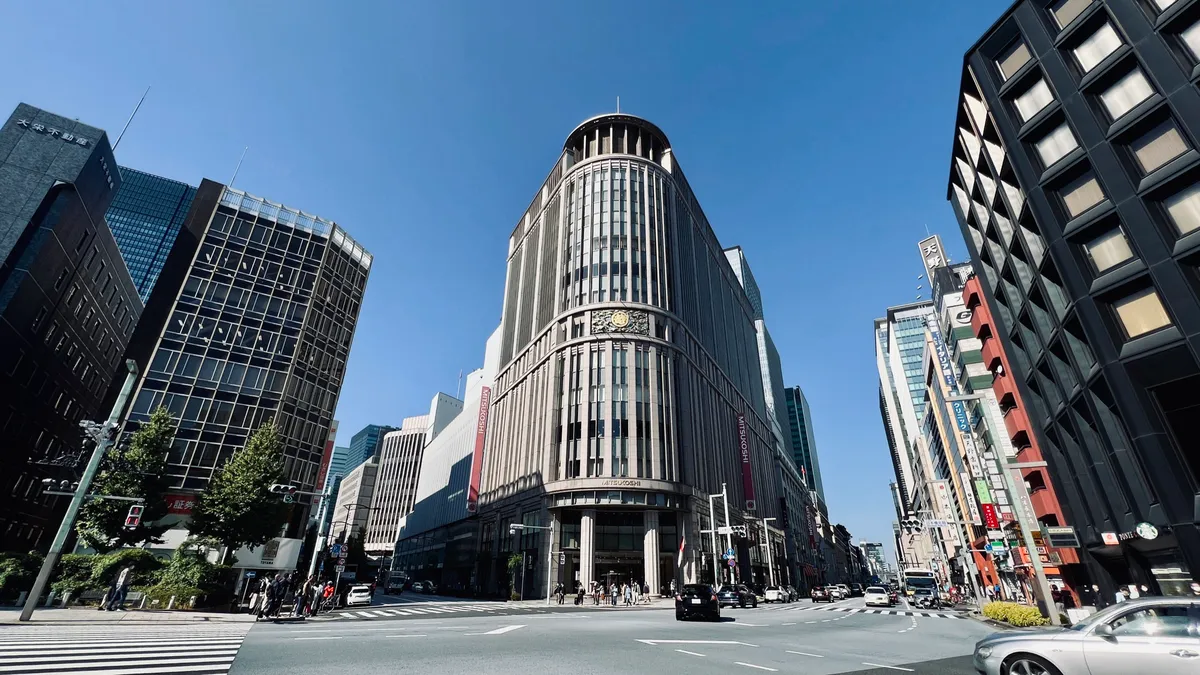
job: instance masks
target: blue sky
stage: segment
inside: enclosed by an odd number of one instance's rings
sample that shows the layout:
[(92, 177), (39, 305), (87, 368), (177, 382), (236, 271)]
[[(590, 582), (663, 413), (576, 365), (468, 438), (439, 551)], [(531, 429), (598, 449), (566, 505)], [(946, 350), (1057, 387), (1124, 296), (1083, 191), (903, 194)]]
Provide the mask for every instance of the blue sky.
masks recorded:
[(871, 323), (887, 306), (914, 300), (920, 265), (915, 243), (929, 230), (942, 234), (956, 261), (966, 250), (944, 194), (963, 51), (1011, 4), (1006, 0), (885, 0), (769, 3), (689, 2), (592, 3), (461, 0), (363, 3), (256, 2), (5, 4), (0, 30), (0, 62), (5, 63), (0, 112), (22, 101), (107, 129), (114, 138), (147, 84), (154, 88), (117, 152), (119, 163), (196, 184), (203, 176), (227, 183), (244, 146), (251, 146), (236, 186), (339, 222), (376, 256), (338, 412), (342, 442), (365, 423), (394, 423), (425, 411), (436, 390), (454, 393), (459, 372), (480, 366), (485, 337), (499, 324), (507, 236), (543, 180), (570, 130), (584, 118), (613, 110), (618, 94), (624, 111), (648, 118), (664, 130), (722, 244), (743, 246), (763, 293), (769, 327), (782, 355), (786, 384), (801, 384), (810, 400), (830, 515), (858, 537), (889, 541), (892, 509), (886, 484), (893, 478), (878, 410)]

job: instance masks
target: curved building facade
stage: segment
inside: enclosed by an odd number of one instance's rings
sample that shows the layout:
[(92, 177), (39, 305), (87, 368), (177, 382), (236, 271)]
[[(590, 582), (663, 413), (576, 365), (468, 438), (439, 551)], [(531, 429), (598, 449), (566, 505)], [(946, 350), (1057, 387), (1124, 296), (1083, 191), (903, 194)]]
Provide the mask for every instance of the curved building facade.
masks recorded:
[[(657, 593), (673, 580), (712, 579), (711, 539), (708, 495), (728, 488), (730, 521), (762, 532), (753, 518), (776, 516), (779, 496), (773, 474), (773, 440), (766, 413), (755, 329), (755, 313), (678, 164), (666, 135), (651, 122), (622, 113), (588, 119), (568, 136), (561, 156), (510, 236), (499, 359), (480, 488), (482, 550), (494, 585), (507, 577), (505, 562), (513, 553), (526, 553), (528, 582), (517, 581), (527, 596), (545, 589), (547, 535), (536, 529), (509, 534), (510, 523), (554, 527), (552, 580), (569, 586), (604, 581), (647, 583)], [(755, 576), (760, 546), (734, 538), (739, 578)], [(725, 524), (724, 511), (717, 499), (718, 525)]]

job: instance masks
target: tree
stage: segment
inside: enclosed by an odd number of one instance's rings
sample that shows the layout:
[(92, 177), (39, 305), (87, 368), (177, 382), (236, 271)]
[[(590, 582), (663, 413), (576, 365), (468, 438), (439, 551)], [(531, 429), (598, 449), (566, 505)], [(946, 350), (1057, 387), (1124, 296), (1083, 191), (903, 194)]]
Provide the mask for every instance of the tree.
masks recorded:
[(190, 529), (193, 535), (211, 537), (225, 546), (227, 556), (244, 546), (259, 546), (278, 536), (287, 519), (289, 508), (278, 495), (270, 492), (270, 486), (281, 481), (283, 476), (282, 455), (283, 443), (273, 422), (266, 422), (249, 439), (246, 445), (231, 456), (216, 473), (205, 490), (200, 494), (194, 507)]
[(146, 541), (161, 543), (161, 536), (169, 526), (156, 524), (168, 514), (165, 494), (171, 483), (165, 476), (168, 457), (176, 430), (173, 418), (166, 408), (160, 407), (151, 414), (150, 420), (129, 436), (128, 443), (120, 443), (105, 454), (100, 470), (92, 484), (93, 493), (105, 495), (142, 498), (144, 508), (140, 523), (136, 528), (126, 529), (124, 525), (131, 503), (126, 501), (94, 499), (85, 503), (76, 524), (76, 530), (81, 543), (102, 553)]

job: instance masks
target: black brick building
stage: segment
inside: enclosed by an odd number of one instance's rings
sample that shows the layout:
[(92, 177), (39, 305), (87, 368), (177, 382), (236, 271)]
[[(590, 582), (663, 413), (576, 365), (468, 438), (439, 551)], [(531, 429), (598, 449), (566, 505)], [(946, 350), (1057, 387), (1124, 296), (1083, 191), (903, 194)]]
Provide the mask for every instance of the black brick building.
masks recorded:
[(107, 418), (103, 402), (109, 383), (121, 368), (122, 354), (143, 307), (103, 215), (121, 181), (105, 131), (21, 103), (0, 129), (0, 431), (4, 440), (0, 450), (0, 550), (24, 550), (47, 547), (67, 502), (62, 498), (43, 495), (42, 478), (75, 478), (74, 457), (81, 453), (79, 420)]

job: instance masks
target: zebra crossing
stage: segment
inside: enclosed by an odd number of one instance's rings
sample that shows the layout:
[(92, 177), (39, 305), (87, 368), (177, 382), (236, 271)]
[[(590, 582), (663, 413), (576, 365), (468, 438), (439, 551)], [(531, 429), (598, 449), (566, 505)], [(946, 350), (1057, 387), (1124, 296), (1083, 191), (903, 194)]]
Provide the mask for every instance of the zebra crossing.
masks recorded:
[(865, 607), (846, 607), (830, 605), (819, 606), (815, 605), (783, 605), (762, 608), (771, 611), (828, 611), (855, 614), (859, 613), (870, 614), (955, 619), (966, 619), (967, 617), (958, 613), (908, 609), (873, 608)]
[(330, 620), (336, 618), (354, 620), (406, 617), (432, 617), (442, 615), (468, 613), (481, 613), (488, 614), (500, 612), (509, 613), (514, 611), (535, 612), (544, 612), (545, 608), (534, 606), (518, 605), (503, 602), (483, 603), (456, 601), (402, 601), (397, 604), (365, 607), (358, 609), (351, 607), (343, 608), (329, 615), (323, 620)]
[(0, 629), (0, 673), (7, 675), (52, 675), (89, 672), (93, 675), (140, 675), (153, 674), (224, 675), (228, 673), (252, 623), (206, 624), (191, 622), (149, 624), (132, 622), (101, 625), (56, 625), (10, 626)]

